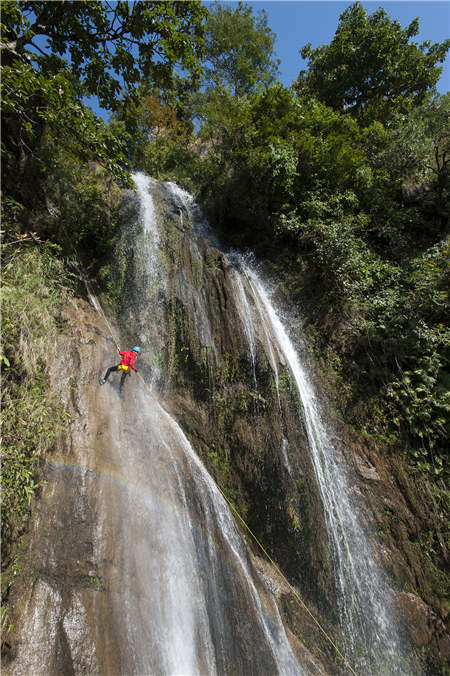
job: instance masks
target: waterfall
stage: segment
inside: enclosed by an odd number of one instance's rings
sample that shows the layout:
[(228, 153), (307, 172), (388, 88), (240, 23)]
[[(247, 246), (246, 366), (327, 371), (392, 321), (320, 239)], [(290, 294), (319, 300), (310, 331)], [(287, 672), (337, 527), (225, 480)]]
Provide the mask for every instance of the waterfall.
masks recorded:
[(250, 352), (253, 377), (256, 386), (257, 386), (256, 377), (256, 361), (255, 342), (254, 325), (252, 320), (250, 307), (248, 301), (241, 276), (237, 269), (234, 269), (233, 281), (236, 289), (237, 308), (248, 342)]
[(160, 235), (158, 225), (158, 217), (154, 202), (150, 190), (152, 179), (146, 175), (140, 172), (133, 175), (133, 179), (136, 185), (139, 202), (140, 212), (140, 216), (143, 227), (143, 244), (142, 249), (139, 253), (141, 266), (146, 275), (146, 279), (140, 280), (139, 285), (141, 288), (137, 290), (141, 294), (144, 290), (150, 299), (157, 297), (158, 294), (165, 285), (165, 279), (160, 259)]
[(361, 528), (357, 507), (351, 499), (350, 481), (342, 453), (332, 443), (323, 421), (323, 417), (318, 400), (306, 371), (293, 344), (258, 275), (242, 261), (242, 269), (250, 281), (250, 286), (262, 305), (281, 350), (285, 357), (295, 381), (301, 401), (311, 455), (324, 509), (330, 545), (335, 563), (335, 578), (340, 606), (341, 622), (349, 656), (361, 673), (377, 675), (382, 673), (397, 674), (406, 673), (398, 636), (388, 611), (388, 592), (381, 572), (374, 563), (370, 550), (370, 544)]
[(195, 233), (208, 238), (215, 247), (221, 248), (221, 243), (219, 238), (203, 215), (201, 210), (194, 200), (191, 194), (181, 188), (176, 184), (172, 182), (167, 182), (166, 185), (180, 213), (180, 218), (184, 209), (191, 224), (195, 226)]
[[(131, 404), (139, 409), (141, 422), (134, 421), (132, 440), (127, 442), (122, 458), (122, 472), (128, 487), (122, 494), (121, 518), (124, 549), (131, 554), (126, 557), (125, 586), (123, 593), (126, 603), (120, 612), (123, 618), (127, 642), (131, 650), (130, 673), (147, 674), (227, 674), (231, 660), (242, 674), (302, 674), (292, 652), (274, 602), (269, 592), (250, 569), (245, 548), (235, 526), (229, 507), (204, 468), (177, 423), (141, 389)], [(264, 595), (270, 600), (264, 605), (260, 597)]]
[[(115, 379), (100, 387), (97, 379), (115, 351), (102, 317), (80, 304), (70, 317), (74, 331), (62, 334), (60, 351), (55, 357), (55, 379), (72, 382), (66, 405), (74, 419), (61, 442), (36, 510), (26, 562), (27, 576), (15, 599), (18, 635), (5, 675), (126, 674), (161, 676), (261, 676), (340, 673), (334, 652), (274, 568), (257, 556), (239, 531), (228, 503), (199, 458), (212, 463), (218, 458), (216, 440), (224, 444), (221, 457), (226, 461), (250, 483), (241, 492), (263, 533), (293, 579), (319, 595), (315, 611), (359, 675), (409, 674), (402, 663), (396, 632), (387, 612), (388, 598), (382, 575), (372, 560), (370, 546), (350, 492), (350, 479), (341, 451), (332, 445), (320, 407), (304, 366), (263, 283), (248, 262), (238, 254), (228, 256), (217, 250), (218, 242), (190, 195), (173, 184), (162, 184), (138, 173), (134, 177), (140, 222), (132, 221), (120, 240), (127, 254), (122, 341), (138, 338), (143, 349), (136, 364), (152, 394), (131, 374), (120, 397)], [(336, 639), (334, 620), (319, 614), (335, 599), (329, 574), (318, 583), (308, 580), (309, 564), (320, 566), (310, 552), (316, 542), (326, 545), (326, 523), (343, 632)], [(299, 536), (302, 504), (311, 509), (312, 536)], [(161, 406), (158, 387), (163, 389), (169, 404)], [(311, 484), (300, 499), (302, 480)], [(225, 437), (225, 414), (232, 431)], [(91, 304), (103, 315), (94, 295)], [(232, 406), (222, 410), (228, 394)], [(287, 388), (286, 368), (293, 374)]]
[[(267, 584), (253, 569), (227, 503), (202, 465), (189, 442), (173, 418), (144, 391), (135, 391), (131, 407), (139, 411), (139, 418), (125, 430), (126, 443), (122, 451), (121, 469), (132, 489), (124, 491), (122, 497), (123, 548), (134, 555), (126, 557), (124, 625), (131, 652), (130, 663), (133, 673), (178, 674), (223, 674), (231, 672), (244, 674), (302, 674), (288, 640), (274, 598)], [(159, 242), (158, 225), (148, 180), (139, 175), (133, 177), (137, 185), (142, 225), (150, 243)], [(204, 341), (212, 341), (200, 294), (195, 299), (198, 310), (197, 325)], [(184, 293), (193, 294), (194, 290), (183, 285)], [(170, 191), (179, 198), (180, 193), (173, 186)], [(159, 261), (152, 258), (149, 264), (159, 266)]]
[(159, 230), (157, 226), (157, 216), (155, 206), (149, 190), (151, 182), (151, 178), (140, 172), (133, 175), (133, 180), (136, 185), (139, 201), (142, 222), (146, 239), (144, 245), (144, 249), (146, 261), (146, 267), (151, 275), (159, 269), (158, 246), (160, 238), (159, 235)]
[[(248, 339), (253, 370), (255, 374), (256, 361), (255, 350), (256, 323), (262, 328), (265, 346), (273, 373), (279, 404), (281, 406), (279, 391), (279, 381), (277, 361), (273, 345), (272, 336), (269, 328), (269, 324), (265, 319), (264, 315), (265, 311), (259, 297), (252, 288), (252, 279), (248, 276), (242, 276), (239, 269), (244, 263), (244, 259), (236, 250), (228, 253), (229, 260), (234, 263), (235, 267), (234, 272), (234, 283), (237, 291), (236, 298), (236, 303), (245, 333)], [(256, 310), (256, 319), (253, 317), (244, 287), (244, 283), (250, 287), (253, 303)], [(208, 236), (208, 232), (203, 229), (200, 231)]]
[[(228, 255), (234, 266), (234, 281), (237, 308), (248, 343), (253, 371), (255, 375), (255, 337), (261, 334), (272, 369), (280, 406), (279, 377), (274, 345), (289, 366), (299, 394), (302, 409), (299, 413), (305, 423), (311, 457), (322, 502), (334, 567), (334, 574), (342, 633), (348, 657), (361, 673), (377, 676), (382, 673), (397, 674), (409, 673), (402, 651), (396, 627), (389, 614), (389, 591), (383, 573), (373, 561), (369, 539), (363, 530), (357, 504), (351, 497), (351, 482), (344, 458), (339, 448), (332, 444), (318, 400), (304, 366), (260, 278), (242, 255), (234, 251)], [(198, 211), (194, 213), (193, 197), (171, 185), (172, 192), (184, 205), (193, 220), (194, 231), (211, 239), (211, 231)], [(281, 445), (282, 455), (286, 469), (292, 473), (288, 440), (283, 437)], [(210, 240), (217, 246), (217, 238)]]

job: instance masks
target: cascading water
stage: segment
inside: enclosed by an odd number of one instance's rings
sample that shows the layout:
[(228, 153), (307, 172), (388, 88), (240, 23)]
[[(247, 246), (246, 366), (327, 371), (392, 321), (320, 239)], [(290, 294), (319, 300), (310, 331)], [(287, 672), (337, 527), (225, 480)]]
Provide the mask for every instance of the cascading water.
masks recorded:
[[(125, 551), (134, 553), (126, 558), (125, 588), (122, 593), (127, 602), (121, 612), (130, 652), (126, 673), (149, 674), (225, 674), (235, 669), (242, 674), (297, 674), (301, 671), (291, 650), (282, 623), (270, 594), (250, 570), (244, 548), (227, 504), (195, 454), (190, 444), (174, 420), (143, 391), (137, 392), (132, 403), (140, 412), (140, 422), (123, 431), (128, 440), (122, 460), (122, 472), (128, 488), (122, 495), (121, 521), (124, 525), (122, 536)], [(264, 607), (260, 597), (265, 595), (270, 599)]]
[(237, 306), (239, 314), (248, 342), (250, 352), (253, 377), (256, 386), (256, 373), (255, 369), (256, 365), (255, 338), (253, 323), (251, 317), (251, 312), (240, 273), (235, 268), (234, 272), (233, 279), (236, 288)]
[[(139, 421), (128, 425), (124, 432), (126, 441), (121, 467), (127, 486), (135, 486), (122, 494), (122, 519), (125, 550), (134, 554), (126, 558), (125, 627), (130, 647), (128, 667), (133, 673), (190, 674), (238, 673), (243, 674), (298, 674), (302, 672), (293, 654), (271, 592), (251, 569), (244, 547), (227, 504), (195, 454), (190, 444), (174, 420), (144, 392), (133, 393), (132, 408), (140, 411)], [(144, 231), (153, 243), (158, 241), (158, 235), (150, 232), (158, 227), (148, 181), (137, 175), (134, 179), (137, 185)]]
[(350, 486), (344, 460), (338, 448), (333, 446), (324, 424), (318, 400), (304, 367), (258, 275), (242, 261), (243, 271), (250, 281), (250, 287), (263, 306), (273, 332), (289, 366), (299, 392), (307, 431), (311, 455), (321, 495), (335, 567), (335, 574), (344, 638), (347, 644), (348, 655), (362, 672), (376, 675), (381, 673), (400, 674), (407, 673), (396, 629), (387, 610), (388, 593), (380, 571), (372, 559), (369, 543), (359, 523), (357, 509), (350, 499)]
[(149, 275), (154, 279), (160, 268), (158, 251), (159, 239), (159, 231), (157, 227), (157, 218), (155, 206), (153, 200), (150, 195), (149, 190), (151, 183), (151, 179), (146, 175), (142, 173), (137, 173), (132, 176), (137, 189), (137, 192), (140, 197), (139, 204), (140, 202), (141, 219), (144, 229), (145, 238), (144, 245), (145, 267)]
[[(264, 335), (265, 349), (272, 367), (279, 400), (277, 360), (275, 356), (273, 342), (284, 357), (294, 378), (301, 402), (311, 456), (324, 510), (330, 547), (335, 565), (334, 571), (343, 637), (347, 654), (355, 666), (365, 674), (406, 674), (410, 671), (404, 659), (396, 628), (388, 612), (389, 593), (381, 571), (374, 563), (370, 550), (370, 543), (361, 527), (357, 509), (350, 499), (350, 483), (344, 459), (339, 449), (333, 446), (324, 424), (318, 401), (304, 367), (274, 307), (264, 286), (256, 273), (237, 252), (232, 252), (229, 257), (235, 267), (236, 304), (248, 342), (253, 370), (255, 366), (255, 335)], [(282, 437), (282, 452), (286, 468), (291, 473), (288, 440)], [(180, 198), (192, 217), (193, 212), (192, 198), (183, 191)], [(197, 233), (210, 237), (210, 232), (202, 218)], [(178, 194), (172, 183), (171, 190)], [(250, 309), (249, 297), (254, 311)]]
[[(193, 445), (173, 417), (131, 375), (120, 398), (115, 380), (100, 388), (96, 378), (111, 361), (112, 342), (100, 316), (97, 325), (91, 309), (75, 304), (70, 315), (72, 331), (63, 334), (53, 376), (56, 382), (72, 381), (67, 407), (73, 418), (66, 439), (61, 441), (34, 520), (25, 584), (16, 592), (18, 638), (5, 673), (9, 676), (80, 674), (153, 676), (315, 674), (341, 673), (329, 648), (300, 608), (293, 609), (293, 596), (267, 563), (255, 557), (238, 532), (229, 506), (192, 448), (218, 460), (216, 441), (230, 444), (225, 449), (249, 484), (249, 503), (276, 555), (278, 542), (286, 565), (294, 562), (302, 572), (289, 571), (314, 601), (318, 590), (317, 613), (334, 603), (331, 576), (327, 573), (317, 582), (311, 579), (309, 564), (319, 579), (324, 558), (310, 555), (316, 542), (326, 549), (325, 523), (320, 513), (322, 502), (335, 569), (344, 637), (348, 642), (348, 656), (360, 675), (409, 673), (398, 666), (395, 634), (383, 604), (386, 598), (366, 540), (348, 496), (348, 482), (343, 459), (328, 439), (316, 398), (298, 356), (257, 274), (237, 255), (228, 258), (204, 240), (213, 236), (191, 197), (172, 184), (163, 184), (136, 174), (140, 222), (129, 222), (121, 243), (124, 255), (117, 257), (121, 274), (126, 270), (124, 327), (144, 346), (138, 365), (148, 384), (168, 382), (166, 367), (174, 365), (171, 403)], [(293, 530), (309, 525), (296, 520), (303, 504), (311, 508), (312, 539), (292, 535)], [(297, 418), (296, 397), (287, 394), (286, 365), (290, 368), (303, 404), (302, 422)], [(223, 394), (235, 395), (229, 417), (233, 435), (226, 439), (218, 415), (226, 415)], [(319, 491), (313, 486), (307, 504), (297, 499), (302, 481), (313, 484), (314, 470)], [(189, 364), (184, 359), (189, 350), (198, 351)], [(196, 237), (186, 219), (193, 222), (202, 236)], [(306, 428), (311, 455), (309, 460), (303, 424)], [(204, 397), (200, 405), (194, 400), (197, 390)], [(227, 389), (217, 383), (228, 375)], [(331, 634), (337, 625), (330, 619)]]
[(206, 219), (205, 219), (201, 210), (189, 193), (181, 188), (176, 184), (172, 182), (167, 182), (166, 185), (180, 212), (180, 218), (182, 218), (182, 208), (186, 210), (190, 222), (195, 225), (195, 233), (208, 238), (214, 246), (220, 248), (221, 244), (220, 240)]

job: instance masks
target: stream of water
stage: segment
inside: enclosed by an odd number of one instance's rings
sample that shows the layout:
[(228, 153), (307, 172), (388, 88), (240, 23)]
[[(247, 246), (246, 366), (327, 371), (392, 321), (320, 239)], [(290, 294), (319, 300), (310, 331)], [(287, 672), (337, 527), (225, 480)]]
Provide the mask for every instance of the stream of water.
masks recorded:
[[(248, 674), (303, 674), (291, 649), (275, 601), (267, 584), (253, 571), (229, 508), (175, 420), (144, 392), (136, 393), (137, 401), (132, 403), (140, 412), (140, 422), (125, 434), (127, 445), (123, 455), (122, 472), (131, 477), (139, 474), (135, 481), (146, 490), (127, 491), (123, 497), (123, 514), (125, 549), (135, 553), (127, 559), (125, 624), (132, 655), (133, 673), (178, 674), (220, 674), (231, 673)], [(158, 221), (147, 179), (140, 175), (134, 178), (141, 207), (140, 211), (152, 264), (159, 265), (152, 255), (157, 255)]]
[[(302, 409), (299, 414), (305, 421), (310, 451), (324, 511), (330, 548), (335, 565), (334, 572), (343, 638), (347, 655), (361, 674), (410, 674), (403, 656), (396, 626), (389, 614), (389, 590), (382, 572), (375, 563), (371, 552), (370, 539), (362, 529), (357, 505), (351, 497), (351, 481), (342, 453), (333, 444), (325, 425), (322, 410), (306, 369), (268, 292), (254, 268), (248, 265), (245, 258), (234, 252), (229, 256), (235, 267), (236, 302), (248, 342), (252, 367), (255, 374), (255, 336), (262, 333), (278, 392), (278, 373), (274, 345), (274, 341), (289, 367), (298, 390)], [(192, 199), (183, 191), (177, 194), (177, 187), (172, 184), (171, 190), (189, 210), (191, 218), (193, 214)], [(286, 466), (291, 473), (288, 442), (283, 438), (282, 450)], [(200, 228), (193, 227), (201, 235), (210, 236), (210, 230), (205, 226), (204, 219), (200, 218)], [(250, 305), (257, 311), (251, 312)]]
[(121, 521), (124, 525), (122, 536), (125, 551), (132, 553), (126, 560), (124, 598), (127, 602), (121, 611), (130, 652), (128, 659), (133, 674), (229, 674), (231, 665), (239, 674), (302, 674), (292, 651), (270, 591), (252, 570), (229, 508), (178, 425), (145, 391), (135, 392), (132, 404), (140, 411), (140, 422), (124, 430), (125, 446), (122, 450), (122, 472), (128, 488), (122, 495)]
[(344, 459), (340, 449), (333, 445), (323, 421), (324, 417), (318, 399), (306, 370), (274, 306), (266, 289), (255, 271), (248, 267), (243, 260), (242, 265), (243, 272), (251, 281), (251, 288), (262, 304), (279, 345), (288, 363), (299, 393), (309, 441), (309, 446), (322, 501), (335, 566), (334, 570), (340, 608), (340, 617), (349, 656), (362, 673), (377, 675), (381, 673), (405, 673), (405, 666), (396, 629), (387, 609), (389, 594), (382, 572), (375, 564), (370, 549), (370, 543), (361, 527), (357, 506), (351, 499), (351, 485)]

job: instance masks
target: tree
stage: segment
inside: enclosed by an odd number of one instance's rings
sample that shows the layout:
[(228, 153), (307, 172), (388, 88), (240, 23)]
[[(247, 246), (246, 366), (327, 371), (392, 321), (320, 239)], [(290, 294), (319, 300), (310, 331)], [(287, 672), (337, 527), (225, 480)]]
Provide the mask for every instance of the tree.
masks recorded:
[(412, 104), (417, 105), (424, 101), (428, 92), (433, 90), (443, 69), (436, 64), (443, 62), (450, 45), (450, 40), (430, 45), (429, 40), (421, 45), (409, 42), (419, 31), (419, 18), (414, 19), (407, 28), (403, 29), (398, 21), (392, 20), (382, 7), (369, 16), (359, 1), (355, 2), (341, 16), (335, 36), (330, 44), (313, 49), (310, 42), (301, 49), (302, 58), (309, 60), (307, 71), (301, 71), (296, 84), (297, 91), (312, 94), (331, 107), (341, 110), (347, 110), (354, 115), (367, 121), (375, 120), (386, 121), (396, 112), (407, 112)]
[(182, 2), (145, 2), (141, 0), (112, 2), (83, 0), (72, 2), (33, 1), (29, 2), (2, 2), (2, 48), (11, 54), (24, 57), (35, 63), (42, 73), (50, 74), (61, 68), (61, 60), (68, 61), (72, 73), (84, 86), (86, 94), (98, 96), (101, 107), (115, 109), (121, 90), (132, 89), (142, 78), (161, 84), (171, 76), (174, 65), (178, 63), (195, 77), (201, 72), (199, 58), (202, 52), (203, 19), (207, 11), (199, 3), (191, 0)]
[(436, 177), (437, 191), (441, 216), (443, 225), (448, 224), (449, 212), (450, 178), (450, 93), (441, 97), (437, 97), (430, 104), (424, 115), (426, 125), (426, 129), (432, 143), (433, 153), (433, 159), (429, 167)]
[(217, 3), (211, 8), (206, 22), (205, 43), (206, 59), (204, 83), (208, 88), (222, 86), (230, 89), (234, 96), (241, 96), (248, 93), (259, 84), (268, 85), (272, 83), (278, 71), (279, 60), (274, 57), (274, 45), (276, 36), (268, 26), (266, 13), (262, 9), (255, 18), (251, 5), (239, 1), (238, 7), (234, 8)]
[(45, 132), (52, 134), (55, 147), (65, 147), (81, 161), (96, 159), (117, 176), (125, 180), (123, 145), (83, 103), (83, 95), (96, 95), (103, 107), (115, 110), (122, 105), (121, 99), (131, 100), (135, 96), (141, 79), (161, 87), (173, 81), (173, 69), (177, 63), (195, 79), (201, 70), (199, 58), (202, 52), (203, 18), (206, 12), (198, 2), (109, 2), (80, 0), (76, 2), (26, 2), (8, 1), (2, 3), (1, 29), (2, 73), (2, 138), (4, 189), (17, 200), (31, 206), (39, 191), (31, 187), (37, 185), (40, 177), (49, 170), (38, 151)]

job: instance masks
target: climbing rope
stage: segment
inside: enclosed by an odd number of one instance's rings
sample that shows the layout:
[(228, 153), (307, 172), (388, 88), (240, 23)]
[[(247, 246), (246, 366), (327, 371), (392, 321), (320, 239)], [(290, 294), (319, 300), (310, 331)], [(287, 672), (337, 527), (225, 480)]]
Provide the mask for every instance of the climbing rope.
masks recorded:
[(86, 279), (85, 282), (98, 307), (99, 308), (95, 308), (98, 309), (105, 322), (107, 326), (111, 336), (118, 350), (120, 349), (119, 346), (118, 342), (114, 336), (112, 329), (108, 320), (102, 309), (101, 305), (92, 290), (92, 289)]
[[(96, 308), (99, 312), (104, 320), (112, 339), (116, 346), (118, 350), (120, 349), (118, 342), (115, 337), (110, 324), (107, 318), (97, 297), (87, 279), (83, 275), (83, 278), (89, 293), (95, 301)], [(152, 397), (162, 406), (159, 400), (149, 386), (140, 373), (137, 371), (136, 373), (137, 375)]]
[(297, 591), (286, 578), (277, 564), (270, 555), (242, 517), (236, 508), (223, 492), (220, 486), (216, 483), (217, 487), (220, 492), (234, 513), (272, 565), (273, 565), (283, 580), (287, 585), (298, 601), (311, 618), (322, 633), (333, 647), (338, 655), (343, 661), (345, 665), (354, 676), (358, 676), (354, 670), (338, 647), (304, 602)]
[[(313, 621), (323, 635), (333, 647), (337, 654), (342, 660), (344, 664), (353, 675), (357, 676), (355, 671), (336, 644), (302, 599), (298, 592), (287, 579), (277, 564), (270, 555), (242, 517), (234, 505), (229, 499), (216, 481), (216, 485), (222, 496), (228, 504), (232, 511), (276, 570), (294, 595), (297, 600)], [(119, 345), (113, 333), (112, 329), (99, 301), (85, 277), (83, 276), (84, 280), (89, 292), (95, 301), (96, 308), (100, 313), (104, 320), (113, 341), (119, 350)], [(159, 400), (138, 371), (137, 373), (139, 378), (152, 397), (162, 406)]]

